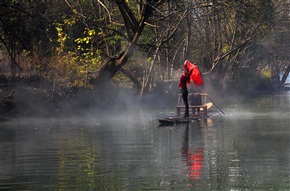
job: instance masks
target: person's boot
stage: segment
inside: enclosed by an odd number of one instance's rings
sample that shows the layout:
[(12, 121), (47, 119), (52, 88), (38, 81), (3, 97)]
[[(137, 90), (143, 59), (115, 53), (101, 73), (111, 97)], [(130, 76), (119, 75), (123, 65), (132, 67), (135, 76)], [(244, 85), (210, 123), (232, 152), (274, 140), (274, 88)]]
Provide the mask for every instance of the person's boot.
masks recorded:
[(184, 118), (189, 117), (189, 108), (187, 106), (185, 110)]
[(184, 118), (190, 117), (189, 116), (189, 111), (185, 112), (183, 119)]

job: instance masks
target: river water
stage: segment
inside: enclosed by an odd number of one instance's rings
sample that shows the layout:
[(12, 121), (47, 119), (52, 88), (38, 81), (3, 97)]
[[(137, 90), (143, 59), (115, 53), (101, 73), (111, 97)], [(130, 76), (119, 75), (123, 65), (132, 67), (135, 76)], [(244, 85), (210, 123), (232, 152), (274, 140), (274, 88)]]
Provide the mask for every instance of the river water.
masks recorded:
[(97, 113), (94, 117), (88, 116), (65, 118), (23, 119), (15, 121), (1, 122), (0, 129), (0, 190), (27, 190), (31, 191), (48, 190), (77, 190), (116, 191), (129, 190), (135, 191), (140, 190), (199, 190), (204, 191), (211, 190), (224, 191), (261, 190), (285, 191), (290, 189), (290, 93), (280, 95), (257, 96), (240, 102), (219, 103), (225, 115), (217, 111), (210, 113), (211, 118), (192, 123), (169, 126), (160, 126), (156, 119), (168, 115), (174, 114), (174, 107), (170, 109), (161, 111), (149, 111), (136, 110), (129, 113), (120, 113), (113, 117), (109, 114)]

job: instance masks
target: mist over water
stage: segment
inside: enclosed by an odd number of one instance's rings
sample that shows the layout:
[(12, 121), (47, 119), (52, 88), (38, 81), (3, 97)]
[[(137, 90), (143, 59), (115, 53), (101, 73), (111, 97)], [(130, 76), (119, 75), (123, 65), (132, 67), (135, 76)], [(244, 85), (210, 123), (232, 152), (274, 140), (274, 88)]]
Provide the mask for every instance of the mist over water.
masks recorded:
[[(224, 100), (214, 99), (225, 115), (221, 114), (218, 109), (213, 106), (209, 119), (187, 124), (160, 127), (157, 119), (171, 115), (175, 115), (175, 104), (163, 106), (158, 105), (136, 104), (137, 100), (128, 99), (119, 105), (111, 106), (103, 110), (92, 105), (86, 111), (82, 109), (78, 115), (29, 118), (24, 118), (0, 123), (0, 190), (222, 190), (290, 190), (290, 94), (259, 96), (250, 98), (246, 100), (238, 99), (230, 99)], [(156, 99), (157, 104), (162, 103)]]

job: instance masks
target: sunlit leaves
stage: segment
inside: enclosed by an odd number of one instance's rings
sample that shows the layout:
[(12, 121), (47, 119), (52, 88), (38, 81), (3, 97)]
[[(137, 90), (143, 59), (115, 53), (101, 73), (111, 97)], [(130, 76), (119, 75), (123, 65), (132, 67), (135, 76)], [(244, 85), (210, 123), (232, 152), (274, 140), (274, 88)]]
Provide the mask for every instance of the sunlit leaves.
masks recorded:
[(67, 25), (71, 26), (75, 24), (76, 24), (77, 20), (77, 18), (73, 17), (69, 17), (71, 18), (64, 18), (63, 22), (64, 22), (65, 25)]

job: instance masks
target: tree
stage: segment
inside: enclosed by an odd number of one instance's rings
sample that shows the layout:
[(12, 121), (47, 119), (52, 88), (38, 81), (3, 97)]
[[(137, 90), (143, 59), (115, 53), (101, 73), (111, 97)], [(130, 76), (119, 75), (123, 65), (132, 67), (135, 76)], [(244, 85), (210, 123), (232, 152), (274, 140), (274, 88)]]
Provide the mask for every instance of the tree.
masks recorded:
[(128, 4), (125, 0), (114, 0), (116, 1), (111, 0), (111, 2), (117, 6), (120, 12), (125, 26), (127, 37), (127, 41), (125, 44), (123, 49), (115, 56), (111, 56), (106, 59), (97, 74), (96, 81), (97, 86), (105, 80), (112, 79), (114, 75), (118, 72), (118, 70), (126, 64), (129, 58), (133, 53), (140, 37), (148, 20), (152, 15), (155, 9), (156, 9), (165, 2), (164, 1), (148, 0), (140, 1), (139, 5), (138, 13), (134, 14), (133, 10), (131, 10)]
[[(93, 17), (86, 14), (89, 12), (93, 12), (93, 10), (84, 12), (84, 5), (86, 1), (78, 1), (78, 3), (71, 1), (67, 2), (72, 10), (78, 10), (74, 12), (80, 16), (87, 27), (87, 29), (94, 30), (96, 34), (93, 39), (93, 46), (102, 51), (101, 55), (104, 59), (101, 67), (98, 69), (95, 81), (95, 85), (101, 84), (105, 81), (109, 81), (120, 71), (128, 77), (134, 83), (137, 88), (137, 91), (142, 94), (149, 84), (153, 76), (154, 66), (156, 62), (164, 63), (162, 61), (158, 60), (161, 52), (165, 53), (169, 46), (169, 40), (173, 39), (179, 27), (188, 11), (183, 8), (174, 9), (170, 10), (170, 4), (174, 4), (170, 1), (160, 1), (148, 0), (146, 1), (97, 1), (99, 5), (99, 9), (95, 8), (96, 12), (102, 12), (102, 15), (96, 14), (94, 15), (94, 19), (88, 19)], [(127, 62), (137, 50), (146, 51), (147, 52), (147, 61), (150, 65), (149, 70), (145, 70), (142, 75), (144, 75), (140, 83), (140, 79), (136, 79), (130, 70), (124, 67)], [(168, 64), (170, 59), (167, 51), (166, 64), (167, 78), (170, 78), (170, 64)], [(94, 40), (99, 37), (102, 36), (102, 40)], [(145, 66), (140, 65), (139, 68), (143, 68)], [(175, 17), (179, 19), (170, 19)], [(167, 44), (166, 48), (163, 47)]]
[[(85, 85), (89, 74), (94, 73), (96, 87), (106, 81), (117, 80), (132, 84), (140, 94), (150, 90), (159, 81), (170, 80), (175, 77), (173, 71), (179, 69), (186, 58), (198, 64), (205, 77), (212, 80), (215, 86), (234, 87), (240, 82), (244, 74), (249, 73), (254, 77), (259, 76), (267, 67), (272, 68), (272, 79), (279, 79), (279, 71), (285, 70), (287, 64), (289, 40), (289, 12), (283, 8), (289, 6), (289, 1), (253, 0), (234, 1), (224, 0), (183, 0), (179, 1), (165, 0), (91, 0), (39, 1), (7, 1), (1, 2), (0, 38), (2, 49), (6, 49), (11, 58), (11, 68), (13, 75), (18, 71), (28, 74), (31, 70), (22, 70), (26, 67), (20, 60), (27, 57), (28, 68), (40, 75), (57, 72), (46, 71), (63, 68), (63, 72), (59, 72), (59, 77), (66, 79), (66, 83), (73, 85)], [(53, 65), (57, 63), (60, 67)]]
[[(17, 72), (24, 72), (23, 68), (21, 61), (21, 57), (24, 51), (27, 54), (34, 54), (37, 50), (40, 59), (51, 54), (54, 50), (55, 43), (52, 41), (56, 38), (56, 33), (52, 25), (50, 17), (53, 17), (53, 12), (55, 8), (52, 1), (33, 1), (29, 2), (19, 1), (4, 1), (0, 3), (0, 42), (2, 46), (1, 49), (6, 51), (10, 57), (11, 61), (11, 76), (14, 77)], [(41, 60), (35, 61), (35, 68), (42, 68)]]
[[(205, 74), (211, 74), (210, 76), (213, 82), (215, 82), (214, 86), (222, 87), (234, 87), (230, 84), (237, 84), (242, 76), (239, 77), (239, 74), (242, 69), (254, 63), (252, 52), (257, 52), (252, 47), (260, 39), (264, 36), (266, 36), (273, 25), (273, 5), (271, 0), (263, 1), (252, 1), (248, 0), (238, 1), (226, 1), (204, 0), (203, 3), (207, 5), (194, 10), (195, 17), (197, 22), (193, 26), (197, 29), (195, 35), (194, 34), (196, 43), (192, 43), (193, 46), (198, 47), (193, 54), (199, 55), (198, 60), (203, 63)], [(252, 68), (257, 68), (257, 66)]]

